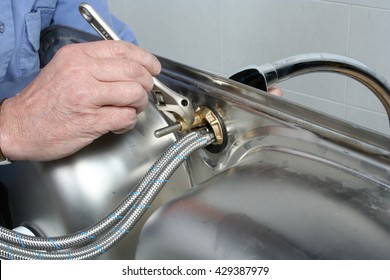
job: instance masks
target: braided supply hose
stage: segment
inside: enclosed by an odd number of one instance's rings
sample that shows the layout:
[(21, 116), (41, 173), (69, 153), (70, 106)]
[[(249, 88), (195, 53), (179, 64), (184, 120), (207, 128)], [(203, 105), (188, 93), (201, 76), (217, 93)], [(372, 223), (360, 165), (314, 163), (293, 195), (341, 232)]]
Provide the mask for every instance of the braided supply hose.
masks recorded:
[(92, 259), (104, 253), (113, 246), (129, 232), (149, 207), (154, 199), (173, 173), (188, 156), (195, 151), (212, 143), (215, 139), (213, 134), (209, 132), (205, 127), (195, 132), (192, 132), (176, 142), (166, 150), (149, 170), (136, 186), (132, 192), (118, 205), (114, 211), (101, 221), (86, 229), (66, 236), (50, 238), (36, 237), (21, 234), (4, 228), (0, 228), (0, 258), (9, 259), (48, 259), (53, 260), (76, 259)]

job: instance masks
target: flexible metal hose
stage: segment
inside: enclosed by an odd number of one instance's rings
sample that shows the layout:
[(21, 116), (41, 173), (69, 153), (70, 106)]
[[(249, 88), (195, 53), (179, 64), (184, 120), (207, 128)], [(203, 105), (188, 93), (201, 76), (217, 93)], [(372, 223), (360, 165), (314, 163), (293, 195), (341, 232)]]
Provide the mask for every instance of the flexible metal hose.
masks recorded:
[[(135, 225), (138, 220), (150, 205), (154, 198), (165, 184), (167, 180), (182, 162), (186, 159), (188, 155), (200, 148), (207, 146), (214, 141), (214, 136), (206, 131), (204, 128), (199, 131), (191, 133), (168, 148), (143, 178), (132, 193), (116, 209), (113, 213), (94, 226), (69, 236), (49, 239), (45, 238), (32, 237), (23, 235), (23, 240), (20, 234), (4, 229), (7, 234), (6, 239), (1, 232), (0, 253), (0, 257), (10, 259), (88, 259), (93, 258), (105, 252), (123, 237)], [(64, 244), (69, 248), (74, 244), (72, 247), (77, 249), (65, 250)], [(13, 242), (3, 242), (11, 236)], [(37, 246), (39, 250), (34, 250)], [(15, 243), (15, 235), (17, 239)]]
[(50, 238), (36, 237), (25, 235), (0, 227), (0, 240), (26, 248), (42, 250), (61, 250), (87, 244), (92, 242), (94, 238), (100, 235), (119, 222), (119, 221), (130, 208), (135, 199), (145, 188), (151, 180), (160, 174), (166, 164), (181, 151), (182, 148), (186, 146), (197, 137), (197, 133), (191, 133), (186, 136), (169, 147), (160, 157), (149, 171), (145, 175), (136, 186), (133, 191), (129, 193), (126, 199), (121, 203), (117, 207), (113, 212), (104, 219), (96, 224), (86, 229), (66, 236)]

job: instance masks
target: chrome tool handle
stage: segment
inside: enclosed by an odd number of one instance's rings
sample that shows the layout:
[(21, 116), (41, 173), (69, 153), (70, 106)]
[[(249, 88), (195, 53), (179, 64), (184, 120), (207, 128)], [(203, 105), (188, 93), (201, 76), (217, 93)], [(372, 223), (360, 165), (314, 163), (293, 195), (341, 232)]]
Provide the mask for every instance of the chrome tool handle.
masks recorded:
[(106, 40), (120, 40), (120, 39), (116, 34), (105, 22), (95, 10), (87, 3), (84, 2), (80, 4), (79, 9), (80, 13), (84, 18), (96, 31), (100, 36)]

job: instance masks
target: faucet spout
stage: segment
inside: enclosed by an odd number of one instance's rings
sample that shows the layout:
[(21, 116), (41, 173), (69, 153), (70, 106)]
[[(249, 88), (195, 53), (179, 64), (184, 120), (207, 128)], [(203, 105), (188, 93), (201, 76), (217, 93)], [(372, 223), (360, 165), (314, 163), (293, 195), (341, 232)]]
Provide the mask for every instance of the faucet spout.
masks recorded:
[(330, 72), (342, 74), (358, 81), (364, 85), (373, 92), (384, 106), (390, 123), (390, 87), (385, 78), (380, 76), (361, 62), (346, 56), (323, 53), (309, 53), (290, 57), (271, 63), (265, 64), (259, 67), (264, 76), (267, 83), (267, 89), (275, 85), (275, 84), (299, 75), (318, 72)]

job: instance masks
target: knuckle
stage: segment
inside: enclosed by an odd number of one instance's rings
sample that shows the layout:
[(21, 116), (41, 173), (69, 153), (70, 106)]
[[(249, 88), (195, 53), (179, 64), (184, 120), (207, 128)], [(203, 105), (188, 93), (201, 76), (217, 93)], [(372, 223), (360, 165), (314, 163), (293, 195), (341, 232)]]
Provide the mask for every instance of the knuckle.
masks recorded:
[(150, 92), (153, 89), (154, 85), (154, 81), (152, 76), (148, 76), (150, 77), (147, 77), (146, 85), (145, 88), (146, 92)]
[(131, 107), (124, 107), (120, 109), (120, 114), (118, 114), (118, 116), (121, 120), (121, 127), (118, 129), (116, 130), (126, 131), (134, 128), (136, 124), (137, 120), (137, 115), (135, 109)]
[(136, 112), (133, 108), (129, 108), (127, 111), (127, 125), (126, 127), (130, 129), (133, 129), (135, 127), (137, 120), (137, 116)]
[(77, 46), (77, 44), (69, 44), (71, 45), (66, 45), (62, 47), (56, 52), (55, 57), (67, 61), (76, 61), (76, 58), (78, 58), (83, 55), (83, 53), (82, 49)]
[(161, 65), (157, 58), (152, 54), (149, 52), (145, 50), (142, 53), (142, 58), (141, 58), (144, 63), (146, 67), (152, 75), (156, 75), (160, 73), (161, 69)]
[(148, 97), (147, 93), (143, 87), (139, 84), (137, 84), (137, 90), (135, 90), (134, 95), (135, 102), (136, 106), (135, 106), (138, 113), (143, 111), (145, 108), (148, 102)]
[(122, 66), (125, 76), (129, 79), (133, 79), (138, 76), (141, 71), (141, 67), (139, 64), (132, 60), (124, 60)]
[(60, 56), (60, 57), (64, 56), (66, 57), (71, 53), (73, 52), (73, 49), (75, 49), (73, 45), (65, 45), (56, 52), (56, 56)]
[(148, 101), (147, 93), (143, 87), (142, 85), (137, 82), (132, 82), (129, 96), (129, 103), (128, 101), (129, 106), (134, 108), (138, 113), (144, 110)]
[(153, 76), (141, 65), (135, 61), (126, 61), (128, 62), (124, 62), (123, 67), (124, 74), (127, 79), (131, 81), (138, 81), (140, 85), (137, 85), (143, 88), (141, 89), (147, 92), (151, 91), (154, 85)]
[(144, 89), (141, 84), (137, 82), (133, 82), (132, 85), (132, 98), (136, 100), (140, 99), (146, 93)]
[(147, 94), (144, 94), (142, 99), (141, 100), (139, 108), (139, 112), (141, 112), (145, 110), (148, 104), (148, 98)]
[(60, 68), (59, 74), (64, 73), (67, 75), (73, 75), (70, 77), (82, 77), (89, 72), (88, 67), (89, 69), (89, 64), (86, 60), (87, 58), (80, 48), (70, 45), (62, 48), (58, 51), (56, 55), (59, 59), (61, 70)]
[(160, 61), (159, 61), (156, 57), (154, 66), (155, 70), (154, 68), (155, 72), (154, 75), (157, 75), (161, 72), (162, 68)]
[(154, 56), (152, 54), (151, 70), (151, 74), (154, 75), (158, 75), (161, 71), (161, 64), (158, 59)]
[(135, 109), (130, 107), (117, 107), (115, 108), (105, 109), (101, 115), (101, 121), (100, 123), (101, 129), (100, 133), (103, 134), (107, 133), (109, 131), (116, 133), (123, 133), (135, 127), (137, 121), (137, 117)]
[(89, 95), (85, 90), (82, 89), (78, 90), (74, 90), (70, 92), (67, 96), (63, 98), (63, 106), (67, 107), (69, 111), (74, 112), (80, 113), (85, 112), (89, 109), (89, 99), (88, 97)]
[(120, 41), (109, 41), (110, 43), (110, 49), (113, 56), (121, 58), (126, 57), (129, 52), (129, 48), (128, 44), (125, 43)]

